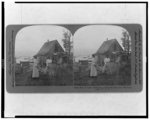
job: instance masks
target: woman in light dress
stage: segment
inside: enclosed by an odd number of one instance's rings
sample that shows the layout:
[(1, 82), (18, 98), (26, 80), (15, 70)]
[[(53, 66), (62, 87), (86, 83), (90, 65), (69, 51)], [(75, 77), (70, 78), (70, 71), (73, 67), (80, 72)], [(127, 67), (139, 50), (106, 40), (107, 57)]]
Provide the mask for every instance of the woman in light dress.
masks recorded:
[[(108, 55), (106, 55), (106, 58), (105, 56), (104, 60), (103, 73), (104, 73), (108, 71), (110, 71), (109, 67), (108, 63), (110, 63), (110, 59)], [(109, 69), (109, 70), (108, 70), (108, 69)]]
[(49, 79), (51, 80), (55, 78), (56, 74), (56, 64), (52, 62), (54, 61), (49, 57), (46, 61), (46, 63), (47, 67), (46, 67), (48, 75), (49, 75)]
[(38, 61), (37, 57), (34, 57), (33, 70), (32, 74), (32, 78), (39, 78), (39, 72), (38, 65)]
[(97, 77), (97, 73), (98, 75), (96, 67), (97, 58), (93, 53), (92, 57), (92, 61), (90, 71), (90, 77)]
[(47, 60), (46, 58), (46, 68), (48, 68), (51, 63), (52, 65), (52, 59), (50, 59), (50, 56)]

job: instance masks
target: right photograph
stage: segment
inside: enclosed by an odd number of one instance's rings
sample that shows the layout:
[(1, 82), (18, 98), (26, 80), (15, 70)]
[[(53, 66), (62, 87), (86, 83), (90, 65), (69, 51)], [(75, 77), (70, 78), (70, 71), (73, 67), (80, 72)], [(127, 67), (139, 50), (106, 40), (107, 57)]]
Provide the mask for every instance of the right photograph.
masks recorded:
[(89, 25), (81, 28), (76, 31), (74, 35), (74, 49), (73, 69), (74, 71), (74, 85), (77, 86), (104, 86), (115, 85), (119, 86), (128, 85), (126, 86), (131, 85), (131, 51), (132, 53), (131, 44), (131, 37), (128, 31), (122, 27), (113, 25)]

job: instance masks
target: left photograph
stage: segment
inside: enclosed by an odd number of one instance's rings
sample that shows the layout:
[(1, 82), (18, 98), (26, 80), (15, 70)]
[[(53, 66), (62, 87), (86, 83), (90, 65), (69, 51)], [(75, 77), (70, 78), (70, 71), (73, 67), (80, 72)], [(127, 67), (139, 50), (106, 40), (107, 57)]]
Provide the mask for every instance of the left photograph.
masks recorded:
[(69, 86), (73, 85), (73, 42), (72, 35), (70, 31), (63, 27), (52, 25), (39, 25), (37, 26), (31, 26), (25, 27), (18, 32), (15, 39), (15, 76), (14, 85), (17, 86)]

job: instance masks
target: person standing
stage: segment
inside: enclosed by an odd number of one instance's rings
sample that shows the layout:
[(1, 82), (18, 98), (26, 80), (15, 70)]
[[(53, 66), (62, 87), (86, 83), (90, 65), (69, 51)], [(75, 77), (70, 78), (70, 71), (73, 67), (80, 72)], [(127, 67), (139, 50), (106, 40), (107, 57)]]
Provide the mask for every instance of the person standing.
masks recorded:
[(110, 59), (107, 55), (105, 59), (104, 57), (104, 63), (105, 65), (110, 62)]
[(52, 64), (52, 59), (50, 59), (50, 56), (47, 60), (46, 58), (46, 66), (47, 68), (51, 65), (49, 64)]
[[(46, 61), (46, 70), (48, 74), (50, 80), (53, 80), (54, 79), (56, 72), (56, 64), (52, 62), (54, 61), (49, 57), (48, 58)], [(51, 81), (53, 82), (55, 81)]]
[(104, 57), (104, 62), (103, 73), (107, 71), (107, 69), (106, 71), (109, 61), (110, 63), (110, 57), (109, 59), (108, 54), (105, 59)]
[(34, 57), (33, 70), (32, 74), (32, 78), (39, 78), (39, 74), (38, 63), (37, 57)]
[(96, 57), (93, 53), (92, 57), (92, 61), (90, 69), (90, 77), (97, 77), (97, 73), (96, 64), (97, 60), (96, 62)]

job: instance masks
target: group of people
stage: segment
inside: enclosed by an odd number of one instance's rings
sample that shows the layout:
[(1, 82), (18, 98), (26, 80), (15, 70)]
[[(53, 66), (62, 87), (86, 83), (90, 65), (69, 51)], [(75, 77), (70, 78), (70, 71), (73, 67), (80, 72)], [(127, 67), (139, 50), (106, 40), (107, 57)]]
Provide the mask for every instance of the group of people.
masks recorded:
[[(97, 71), (98, 66), (97, 61), (98, 63), (98, 55), (97, 57), (94, 53), (92, 56), (92, 61), (90, 67), (90, 77), (92, 77), (93, 78), (98, 76), (98, 69)], [(39, 61), (36, 56), (35, 58), (34, 56), (33, 67), (32, 78), (39, 78), (39, 74), (40, 70)], [(49, 68), (51, 67), (52, 69), (51, 65), (52, 67), (52, 60), (50, 57), (46, 59), (46, 64), (45, 71), (48, 72), (52, 72), (53, 70)], [(106, 68), (107, 63), (111, 62), (110, 61), (110, 59), (107, 55), (104, 59), (104, 63), (103, 70), (107, 69)], [(62, 63), (62, 59), (59, 59), (58, 61), (58, 65), (60, 65)]]
[[(39, 59), (35, 56), (33, 61), (33, 65), (32, 78), (39, 78), (40, 67), (39, 63)], [(46, 66), (45, 71), (47, 71), (52, 63), (52, 59), (48, 58), (46, 60)]]
[[(98, 66), (97, 61), (98, 63), (98, 55), (97, 57), (94, 53), (92, 56), (92, 60), (90, 68), (90, 77), (94, 78), (97, 77), (98, 73), (97, 66)], [(106, 64), (110, 62), (110, 59), (107, 55), (104, 59), (103, 73), (106, 68)]]

